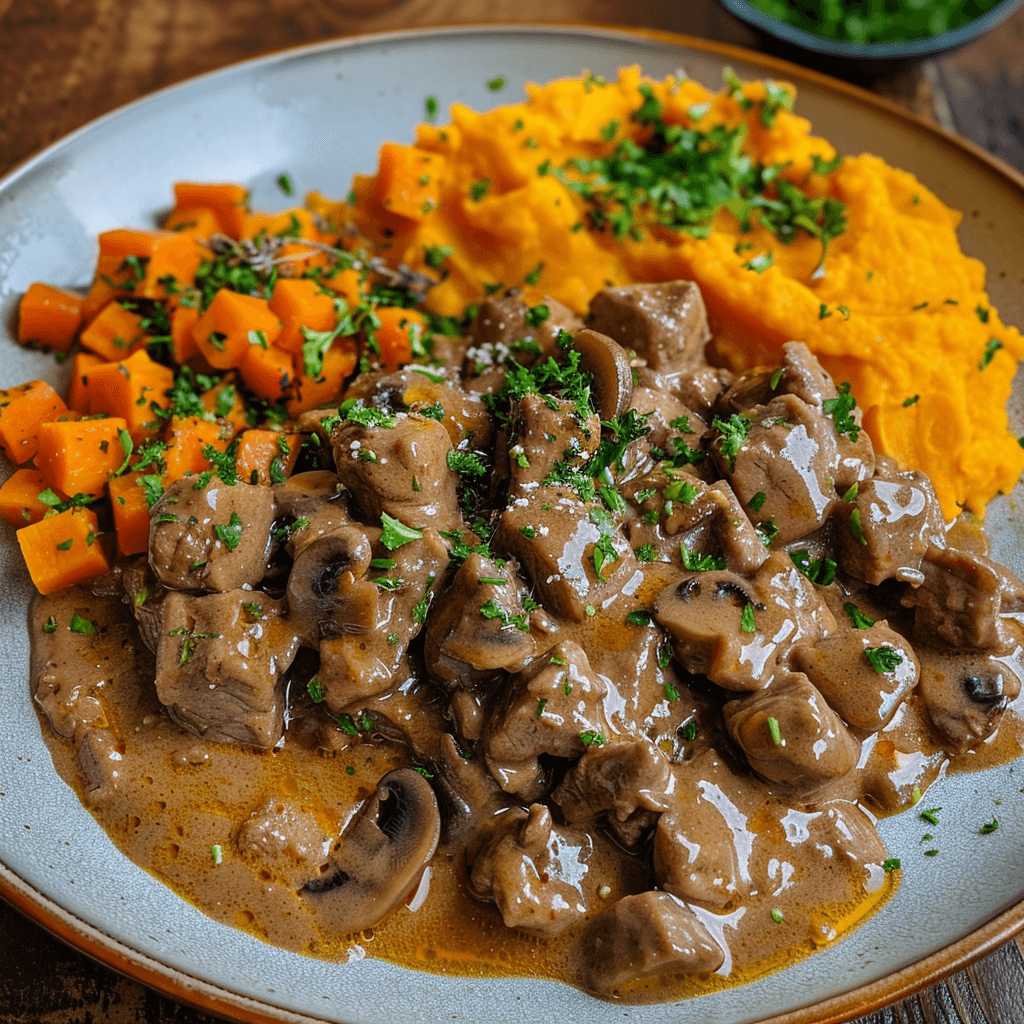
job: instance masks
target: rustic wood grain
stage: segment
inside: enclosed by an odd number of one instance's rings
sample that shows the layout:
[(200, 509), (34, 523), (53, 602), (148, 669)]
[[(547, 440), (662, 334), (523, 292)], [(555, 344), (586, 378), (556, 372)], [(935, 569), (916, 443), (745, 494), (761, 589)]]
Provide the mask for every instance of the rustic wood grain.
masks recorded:
[[(320, 0), (316, 4), (304, 0), (0, 0), (0, 175), (46, 145), (96, 117), (148, 92), (236, 61), (287, 47), (354, 33), (432, 24), (479, 22), (589, 22), (661, 28), (754, 48), (765, 47), (765, 41), (711, 0)], [(0, 902), (0, 1024), (213, 1024), (211, 1018), (178, 1005), (112, 973), (65, 946)], [(955, 130), (1024, 171), (1024, 8), (999, 30), (961, 51), (868, 83), (874, 90), (927, 118)], [(1012, 941), (972, 967), (910, 999), (862, 1018), (857, 1024), (1022, 1024), (1024, 1020), (1024, 961), (1021, 944)]]

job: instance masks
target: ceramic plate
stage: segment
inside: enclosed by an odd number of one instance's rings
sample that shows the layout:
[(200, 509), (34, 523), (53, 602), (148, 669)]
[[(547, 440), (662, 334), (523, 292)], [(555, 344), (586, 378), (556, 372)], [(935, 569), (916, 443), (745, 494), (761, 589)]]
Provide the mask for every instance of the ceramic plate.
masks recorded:
[[(92, 276), (98, 231), (119, 226), (150, 226), (171, 204), (171, 183), (177, 179), (248, 182), (257, 209), (286, 205), (274, 179), (288, 171), (300, 193), (313, 188), (341, 197), (353, 173), (373, 170), (378, 145), (386, 139), (410, 141), (428, 94), (482, 108), (519, 99), (523, 83), (591, 71), (611, 78), (620, 66), (637, 63), (657, 78), (681, 69), (714, 88), (727, 64), (743, 77), (782, 76), (799, 84), (798, 111), (846, 154), (870, 150), (915, 173), (947, 203), (964, 211), (962, 248), (988, 263), (991, 298), (1007, 322), (1024, 324), (1019, 240), (1024, 236), (1024, 181), (973, 149), (843, 85), (749, 53), (677, 37), (588, 29), (520, 27), (449, 29), (352, 39), (274, 55), (184, 83), (115, 112), (52, 146), (0, 184), (0, 387), (43, 376), (59, 383), (62, 371), (51, 358), (19, 349), (12, 339), (17, 297), (35, 280), (84, 287)], [(892, 854), (904, 858), (904, 886), (882, 913), (831, 949), (748, 986), (679, 1004), (633, 1008), (600, 1002), (562, 985), (537, 980), (452, 978), (406, 971), (373, 959), (340, 966), (289, 954), (208, 919), (119, 854), (52, 767), (28, 693), (27, 581), (10, 531), (5, 529), (0, 554), (5, 590), (0, 612), (3, 742), (0, 746), (0, 889), (14, 902), (72, 943), (178, 999), (246, 1021), (341, 1021), (353, 1024), (541, 1021), (550, 1019), (683, 1024), (840, 1020), (900, 995), (1003, 940), (1022, 923), (1024, 811), (1020, 766), (943, 779), (932, 802), (943, 806), (941, 856), (925, 860), (919, 842), (922, 824), (911, 814), (884, 821), (881, 832)], [(1022, 571), (1024, 526), (1012, 498), (1002, 498), (989, 511), (996, 556)], [(998, 801), (999, 831), (980, 837), (977, 825), (993, 816)], [(498, 73), (509, 83), (498, 95), (485, 86)]]

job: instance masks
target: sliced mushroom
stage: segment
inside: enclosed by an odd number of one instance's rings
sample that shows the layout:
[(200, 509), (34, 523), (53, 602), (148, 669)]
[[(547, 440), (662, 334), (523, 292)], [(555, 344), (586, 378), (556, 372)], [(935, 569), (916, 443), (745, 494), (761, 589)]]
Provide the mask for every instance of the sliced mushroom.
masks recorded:
[(592, 392), (597, 412), (602, 420), (609, 420), (623, 414), (629, 407), (633, 392), (633, 376), (629, 358), (624, 348), (611, 338), (594, 330), (585, 329), (574, 335), (573, 346), (580, 354), (579, 369), (592, 375)]
[(335, 933), (350, 933), (374, 926), (410, 892), (434, 855), (440, 835), (440, 814), (432, 788), (422, 775), (409, 767), (389, 772), (381, 778), (374, 793), (344, 831), (339, 848), (331, 857), (322, 876), (307, 883), (302, 891), (315, 915)]
[(349, 576), (352, 581), (361, 578), (369, 567), (372, 556), (370, 533), (377, 534), (377, 530), (353, 525), (341, 528), (306, 545), (295, 558), (287, 585), (288, 618), (305, 645), (316, 647), (321, 637), (340, 627), (333, 625), (339, 618), (344, 602), (338, 591), (344, 577)]

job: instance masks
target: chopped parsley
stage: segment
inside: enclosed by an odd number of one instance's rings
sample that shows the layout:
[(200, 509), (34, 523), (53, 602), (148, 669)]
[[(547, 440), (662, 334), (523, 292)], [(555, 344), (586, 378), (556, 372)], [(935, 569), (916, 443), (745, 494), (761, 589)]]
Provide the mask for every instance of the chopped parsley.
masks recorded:
[(423, 532), (408, 526), (382, 511), (381, 520), (383, 528), (380, 539), (382, 544), (391, 551), (405, 544), (423, 538)]
[(803, 549), (790, 553), (790, 558), (797, 569), (811, 582), (821, 586), (828, 586), (834, 581), (837, 569), (836, 562), (826, 557), (811, 560), (807, 550)]
[(703, 556), (696, 552), (692, 552), (681, 542), (680, 547), (680, 553), (683, 565), (687, 570), (695, 572), (708, 571), (720, 571), (726, 569), (726, 563), (724, 557), (711, 555)]
[(752, 633), (756, 632), (755, 613), (754, 605), (748, 601), (744, 606), (741, 616), (741, 620), (740, 627), (743, 632)]
[(997, 338), (994, 337), (989, 339), (981, 359), (978, 365), (979, 370), (984, 370), (992, 360), (996, 352), (1003, 348), (1003, 343)]
[(866, 648), (864, 652), (867, 659), (875, 671), (880, 674), (892, 672), (903, 662), (903, 657), (894, 649), (890, 647), (878, 647), (876, 648)]
[(846, 602), (843, 606), (853, 629), (867, 629), (872, 627), (875, 623), (874, 619), (860, 611), (854, 603), (850, 602)]
[(766, 722), (770, 736), (774, 745), (778, 747), (782, 745), (781, 729), (778, 720), (770, 716), (766, 716)]
[(857, 442), (861, 429), (853, 418), (851, 414), (857, 405), (856, 399), (850, 393), (850, 386), (848, 382), (843, 382), (838, 387), (838, 397), (823, 400), (822, 408), (825, 413), (832, 416), (837, 434), (841, 435), (847, 434), (852, 442)]
[(240, 543), (242, 537), (243, 523), (237, 512), (232, 512), (228, 525), (214, 525), (214, 531), (218, 539), (230, 550), (236, 549)]

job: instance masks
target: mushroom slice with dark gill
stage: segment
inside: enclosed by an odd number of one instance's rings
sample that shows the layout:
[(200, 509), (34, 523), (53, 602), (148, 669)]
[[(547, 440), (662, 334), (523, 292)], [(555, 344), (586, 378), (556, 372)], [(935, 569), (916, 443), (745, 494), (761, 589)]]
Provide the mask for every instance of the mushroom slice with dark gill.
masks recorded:
[(422, 775), (410, 768), (392, 770), (381, 778), (375, 791), (344, 831), (337, 849), (330, 857), (320, 878), (308, 882), (302, 892), (315, 916), (334, 933), (349, 933), (372, 927), (400, 902), (412, 889), (433, 857), (440, 836), (440, 814), (432, 788)]

